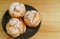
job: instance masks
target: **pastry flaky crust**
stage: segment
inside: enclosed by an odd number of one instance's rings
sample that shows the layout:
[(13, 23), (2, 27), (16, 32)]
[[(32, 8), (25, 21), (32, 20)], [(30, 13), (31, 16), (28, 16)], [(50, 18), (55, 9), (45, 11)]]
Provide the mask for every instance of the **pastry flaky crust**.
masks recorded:
[(13, 37), (16, 37), (22, 34), (26, 31), (26, 27), (22, 20), (20, 18), (20, 20), (16, 18), (14, 18), (10, 19), (10, 20), (6, 25), (6, 29), (7, 33)]
[(35, 27), (40, 23), (41, 19), (40, 13), (34, 10), (30, 10), (32, 11), (27, 11), (25, 15), (24, 16), (24, 20), (25, 24), (29, 26), (30, 27)]
[(16, 2), (11, 4), (9, 9), (9, 13), (11, 17), (20, 18), (18, 17), (23, 17), (26, 11), (25, 7), (23, 3)]

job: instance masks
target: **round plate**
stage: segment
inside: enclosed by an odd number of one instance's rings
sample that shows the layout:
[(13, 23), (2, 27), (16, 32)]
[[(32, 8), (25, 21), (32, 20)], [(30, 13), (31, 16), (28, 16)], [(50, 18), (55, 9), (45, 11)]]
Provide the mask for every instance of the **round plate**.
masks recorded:
[[(27, 39), (33, 36), (39, 29), (41, 25), (41, 20), (38, 26), (34, 28), (28, 27), (27, 28), (25, 33), (13, 39)], [(5, 28), (8, 21), (12, 18), (9, 14), (9, 11), (7, 10), (4, 15), (2, 19), (2, 26), (7, 35), (8, 35)], [(29, 5), (24, 4), (26, 8), (26, 11), (32, 10), (36, 10), (37, 11), (35, 8)], [(10, 35), (9, 34), (9, 36), (10, 36)]]

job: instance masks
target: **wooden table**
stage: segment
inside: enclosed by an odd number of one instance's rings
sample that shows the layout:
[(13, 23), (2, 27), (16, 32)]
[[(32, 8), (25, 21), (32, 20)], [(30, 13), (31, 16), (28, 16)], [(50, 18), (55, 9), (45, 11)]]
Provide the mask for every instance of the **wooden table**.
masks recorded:
[(14, 39), (12, 38), (11, 38), (5, 34), (5, 33), (2, 28), (2, 18), (4, 14), (7, 10), (9, 7), (11, 3), (16, 2), (22, 2), (22, 3), (30, 5), (36, 8), (36, 10), (37, 8), (40, 13), (42, 17), (42, 21), (41, 26), (39, 30), (35, 35), (28, 39), (60, 39), (60, 0), (1, 0), (3, 1), (0, 0), (0, 39)]

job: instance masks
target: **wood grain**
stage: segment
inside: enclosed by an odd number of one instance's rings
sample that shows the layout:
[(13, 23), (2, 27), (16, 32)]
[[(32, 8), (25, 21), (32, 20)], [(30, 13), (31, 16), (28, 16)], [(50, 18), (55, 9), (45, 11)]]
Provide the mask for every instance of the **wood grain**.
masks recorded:
[(39, 30), (33, 37), (29, 38), (30, 39), (60, 39), (59, 35), (60, 37), (60, 0), (1, 0), (0, 3), (0, 39), (9, 39), (7, 38), (13, 39), (11, 38), (5, 34), (2, 28), (2, 18), (4, 14), (6, 11), (6, 9), (7, 11), (11, 3), (15, 2), (19, 2), (30, 5), (36, 8), (40, 13), (42, 18), (42, 22), (41, 26)]

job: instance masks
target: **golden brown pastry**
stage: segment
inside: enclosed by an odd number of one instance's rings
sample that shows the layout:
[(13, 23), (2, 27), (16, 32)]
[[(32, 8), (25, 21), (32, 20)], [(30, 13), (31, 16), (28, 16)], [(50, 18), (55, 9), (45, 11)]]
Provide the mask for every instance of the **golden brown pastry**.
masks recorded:
[(22, 34), (26, 31), (26, 27), (22, 20), (20, 18), (20, 20), (16, 18), (14, 18), (10, 19), (10, 20), (6, 25), (6, 29), (7, 33), (13, 37), (16, 37)]
[(40, 13), (34, 10), (30, 10), (32, 11), (27, 11), (25, 15), (24, 16), (24, 20), (25, 24), (29, 26), (30, 27), (35, 27), (40, 23), (41, 19)]
[(11, 17), (20, 18), (18, 17), (23, 17), (26, 11), (25, 7), (23, 3), (16, 2), (11, 4), (9, 9), (9, 13)]

